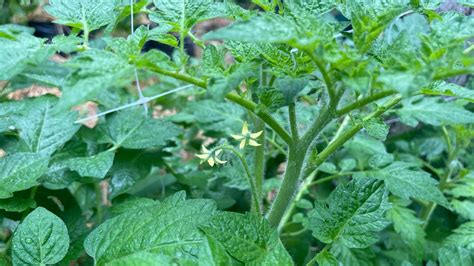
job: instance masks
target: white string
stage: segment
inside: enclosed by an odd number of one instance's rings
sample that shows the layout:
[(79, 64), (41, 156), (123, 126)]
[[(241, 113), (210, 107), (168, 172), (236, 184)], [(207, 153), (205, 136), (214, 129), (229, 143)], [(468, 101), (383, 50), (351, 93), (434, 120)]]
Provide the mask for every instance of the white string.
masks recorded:
[(176, 92), (187, 89), (194, 86), (195, 85), (185, 85), (187, 86), (182, 86), (163, 93), (150, 97), (144, 97), (132, 103), (108, 110), (98, 114), (81, 119), (78, 120), (73, 123), (82, 123), (86, 121), (104, 116), (108, 114), (122, 110), (128, 108), (148, 103), (149, 102), (156, 99)]
[[(136, 88), (138, 92), (139, 98), (142, 102), (145, 97), (143, 94), (139, 81), (138, 72), (136, 66), (134, 70)], [(130, 6), (131, 28), (131, 34), (133, 37), (134, 33), (134, 0), (130, 0)], [(148, 107), (146, 103), (143, 104), (145, 115), (145, 116), (148, 115)]]

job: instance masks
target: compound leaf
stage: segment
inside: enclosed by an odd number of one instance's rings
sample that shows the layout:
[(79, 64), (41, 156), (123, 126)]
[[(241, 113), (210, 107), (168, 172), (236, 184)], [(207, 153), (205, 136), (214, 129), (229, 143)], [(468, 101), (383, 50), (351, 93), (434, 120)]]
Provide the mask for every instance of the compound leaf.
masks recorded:
[(69, 248), (69, 240), (68, 231), (63, 221), (55, 215), (42, 207), (39, 207), (29, 214), (19, 226), (16, 231), (13, 237), (13, 247), (12, 252), (14, 265), (44, 265), (55, 264), (61, 261), (66, 254)]

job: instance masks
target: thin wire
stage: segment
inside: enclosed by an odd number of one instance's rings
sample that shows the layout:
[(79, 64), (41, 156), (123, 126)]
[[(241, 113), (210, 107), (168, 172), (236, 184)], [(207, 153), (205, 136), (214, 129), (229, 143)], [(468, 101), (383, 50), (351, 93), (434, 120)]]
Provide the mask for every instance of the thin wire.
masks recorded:
[(104, 116), (111, 113), (115, 112), (132, 107), (148, 103), (149, 102), (156, 99), (176, 92), (187, 89), (194, 86), (195, 85), (185, 85), (187, 86), (182, 86), (163, 93), (150, 97), (145, 97), (136, 101), (132, 103), (108, 110), (98, 114), (81, 119), (75, 121), (74, 123), (82, 123), (86, 121)]
[[(138, 91), (139, 98), (142, 102), (145, 97), (143, 94), (142, 89), (139, 82), (138, 72), (136, 66), (134, 69), (135, 80), (136, 86), (137, 91)], [(134, 0), (130, 0), (130, 6), (131, 28), (131, 34), (133, 37), (134, 33)], [(145, 116), (148, 115), (148, 107), (146, 103), (143, 104), (145, 115)]]

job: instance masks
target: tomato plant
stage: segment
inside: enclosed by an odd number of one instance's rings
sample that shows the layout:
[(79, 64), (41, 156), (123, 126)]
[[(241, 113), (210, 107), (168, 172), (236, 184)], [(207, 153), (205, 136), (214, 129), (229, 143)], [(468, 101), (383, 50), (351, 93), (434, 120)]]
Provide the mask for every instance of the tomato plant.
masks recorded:
[[(473, 58), (474, 18), (461, 12), (473, 7), (472, 1), (459, 1), (457, 10), (441, 10), (442, 1), (432, 0), (320, 0), (255, 0), (248, 4), (209, 0), (51, 0), (47, 1), (1, 1), (3, 18), (0, 28), (0, 254), (0, 265), (472, 265), (474, 252), (474, 125)], [(22, 25), (31, 12), (42, 14), (55, 33), (41, 37), (36, 29)]]

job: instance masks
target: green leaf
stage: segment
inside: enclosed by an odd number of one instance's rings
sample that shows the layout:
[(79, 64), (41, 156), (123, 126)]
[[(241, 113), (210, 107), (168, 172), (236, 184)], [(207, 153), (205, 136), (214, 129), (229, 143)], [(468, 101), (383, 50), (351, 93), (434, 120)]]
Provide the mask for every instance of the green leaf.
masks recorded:
[(44, 7), (47, 13), (55, 17), (55, 23), (62, 24), (76, 28), (82, 29), (90, 32), (115, 21), (115, 19), (118, 15), (116, 8), (118, 4), (118, 0), (50, 0), (48, 5)]
[(418, 123), (418, 121), (435, 126), (445, 125), (466, 124), (474, 123), (474, 114), (455, 102), (447, 102), (435, 97), (429, 97), (421, 99), (417, 97), (413, 97), (413, 98), (403, 101), (403, 107), (396, 111), (400, 116), (402, 122), (410, 126), (415, 127)]
[(36, 203), (33, 199), (29, 198), (13, 197), (12, 198), (4, 199), (0, 199), (0, 209), (2, 209), (8, 212), (22, 212), (26, 210), (35, 208), (36, 207)]
[(315, 209), (308, 214), (309, 219), (307, 227), (313, 231), (313, 236), (325, 243), (328, 244), (338, 240), (344, 245), (350, 248), (362, 248), (367, 247), (378, 241), (377, 233), (387, 226), (389, 223), (384, 217), (386, 211), (390, 209), (390, 205), (387, 199), (387, 191), (382, 182), (364, 178), (353, 180), (345, 185), (339, 185), (324, 202), (315, 203)]
[(213, 4), (214, 0), (154, 0), (154, 5), (158, 8), (158, 12), (151, 14), (150, 18), (154, 21), (159, 23), (161, 22), (165, 22), (173, 26), (174, 31), (187, 33), (191, 29), (193, 25), (200, 21), (212, 18), (218, 15), (212, 12)]
[[(300, 47), (313, 47), (317, 44), (331, 41), (339, 25), (308, 14), (304, 15), (306, 11), (302, 9), (292, 10), (295, 14), (287, 16), (283, 16), (272, 13), (265, 13), (255, 16), (248, 20), (240, 21), (235, 22), (229, 26), (206, 34), (203, 38), (208, 40), (215, 39), (219, 39), (235, 41), (253, 42), (262, 43), (283, 43)], [(286, 11), (291, 14), (290, 10)]]
[(9, 118), (13, 127), (18, 130), (22, 145), (26, 151), (37, 153), (42, 153), (48, 155), (52, 154), (74, 136), (81, 125), (74, 124), (76, 117), (75, 112), (58, 110), (57, 105), (58, 100), (54, 97), (45, 96), (40, 98), (25, 100), (18, 102), (8, 102), (0, 105), (0, 113), (3, 108), (7, 119)]
[(267, 245), (272, 237), (276, 237), (276, 232), (272, 230), (266, 221), (260, 217), (248, 214), (229, 213), (225, 212), (217, 215), (208, 224), (200, 227), (205, 233), (206, 235), (210, 236), (220, 242), (228, 253), (233, 257), (244, 263), (248, 263), (253, 261), (266, 254), (271, 248)]
[(335, 258), (333, 254), (326, 250), (323, 251), (318, 253), (316, 257), (316, 262), (317, 262), (319, 266), (335, 266), (339, 265), (339, 263), (337, 259)]
[(20, 74), (29, 64), (43, 62), (51, 55), (53, 51), (45, 46), (43, 39), (36, 38), (28, 33), (22, 33), (16, 36), (12, 36), (12, 39), (0, 37), (0, 45), (2, 48), (0, 51), (0, 67), (2, 70), (0, 73), (0, 80), (9, 80), (18, 74)]
[(282, 93), (284, 97), (285, 103), (285, 105), (288, 105), (292, 103), (296, 100), (296, 96), (308, 85), (309, 81), (309, 79), (305, 77), (301, 77), (299, 78), (280, 78), (275, 81), (275, 87), (277, 87)]
[(14, 234), (12, 243), (13, 245), (12, 251), (13, 261), (15, 265), (44, 265), (55, 264), (61, 261), (68, 251), (69, 245), (69, 238), (66, 226), (62, 220), (52, 213), (41, 207), (39, 207), (29, 214), (18, 227)]
[(368, 135), (369, 135), (379, 140), (384, 141), (385, 141), (389, 132), (390, 127), (386, 124), (385, 124), (383, 120), (379, 118), (374, 118), (363, 122), (363, 125)]
[(430, 87), (423, 89), (422, 88), (422, 93), (429, 95), (448, 96), (452, 96), (460, 98), (467, 100), (471, 102), (474, 102), (474, 90), (460, 86), (456, 84), (443, 81), (435, 81)]
[(407, 204), (397, 199), (393, 205), (392, 209), (387, 212), (387, 216), (393, 223), (394, 228), (396, 232), (400, 235), (403, 241), (419, 256), (423, 256), (424, 246), (425, 240), (424, 242), (425, 233), (422, 227), (423, 223), (421, 220), (416, 217), (416, 213), (412, 210), (406, 207)]
[(95, 100), (100, 93), (108, 88), (120, 87), (129, 84), (133, 75), (133, 67), (129, 65), (127, 60), (113, 53), (108, 51), (91, 49), (75, 57), (65, 64), (72, 69), (72, 73), (68, 77), (62, 90), (63, 92), (58, 108), (67, 109), (73, 106), (78, 105), (88, 100)]
[(41, 176), (47, 172), (48, 161), (48, 157), (40, 154), (26, 153), (16, 153), (0, 159), (0, 169), (3, 169), (0, 173), (0, 199), (8, 198), (12, 196), (13, 192), (25, 190), (37, 185), (39, 185), (37, 181)]
[(361, 52), (366, 52), (383, 31), (392, 21), (396, 17), (409, 7), (405, 5), (401, 5), (395, 1), (380, 1), (380, 4), (373, 4), (369, 6), (362, 1), (347, 1), (348, 5), (351, 5), (351, 20), (354, 30), (353, 39), (356, 46)]
[[(135, 209), (110, 219), (102, 224), (87, 237), (84, 244), (86, 251), (94, 260), (97, 266), (112, 264), (116, 261), (120, 261), (122, 258), (146, 251), (153, 254), (166, 255), (176, 258), (186, 259), (196, 263), (207, 256), (206, 252), (206, 239), (197, 228), (210, 220), (216, 213), (215, 203), (206, 199), (184, 200), (184, 193), (178, 193), (166, 199), (160, 204), (150, 207)], [(141, 241), (129, 241), (133, 238)]]
[(282, 16), (269, 13), (265, 13), (246, 21), (238, 21), (222, 29), (208, 33), (203, 37), (206, 39), (221, 39), (238, 41), (255, 42), (286, 43), (297, 39), (297, 27), (288, 19)]
[(116, 113), (107, 118), (107, 123), (99, 128), (101, 133), (100, 140), (101, 143), (112, 143), (116, 148), (121, 147), (131, 149), (162, 148), (171, 140), (181, 134), (181, 130), (175, 125), (169, 122), (150, 118), (144, 116), (142, 108), (135, 108)]
[(91, 177), (99, 179), (103, 179), (106, 175), (109, 170), (112, 166), (114, 160), (115, 154), (114, 152), (107, 152), (107, 151), (95, 155), (90, 157), (81, 157), (69, 159), (60, 164), (71, 169), (69, 170), (76, 171), (81, 177)]
[(355, 248), (351, 249), (339, 243), (334, 243), (330, 251), (337, 257), (341, 265), (362, 266), (366, 266), (377, 265), (374, 263), (374, 259), (376, 256), (372, 248), (368, 248), (362, 249)]
[(169, 265), (173, 265), (173, 258), (163, 255), (151, 253), (152, 252), (142, 251), (144, 252), (140, 252), (127, 256), (123, 257), (112, 262), (107, 264), (109, 266), (156, 266)]
[(444, 247), (439, 249), (438, 254), (439, 265), (442, 266), (468, 266), (473, 265), (473, 262), (471, 256), (470, 251), (464, 248), (460, 247)]
[(412, 170), (413, 166), (410, 164), (402, 162), (395, 162), (384, 168), (379, 170), (366, 171), (356, 174), (356, 176), (363, 176), (383, 180), (390, 192), (404, 199), (414, 198), (418, 199), (432, 201), (450, 209), (450, 205), (437, 186), (438, 182), (432, 178), (430, 174), (421, 170)]
[(176, 122), (197, 123), (202, 130), (210, 131), (221, 132), (227, 135), (231, 134), (235, 134), (235, 132), (240, 132), (242, 123), (243, 122), (242, 117), (245, 113), (240, 107), (234, 104), (226, 102), (219, 102), (208, 100), (204, 100), (202, 101), (195, 101), (191, 102), (178, 114), (172, 117), (172, 121)]
[(211, 75), (211, 78), (208, 83), (208, 93), (215, 99), (221, 100), (224, 99), (225, 95), (231, 91), (239, 86), (241, 82), (247, 78), (251, 77), (255, 75), (255, 70), (256, 66), (252, 64), (240, 64), (233, 72), (227, 75), (219, 74)]
[(469, 249), (474, 249), (474, 221), (472, 221), (463, 224), (453, 231), (453, 233), (446, 238), (443, 245), (448, 246), (465, 247)]
[(453, 207), (454, 210), (459, 214), (466, 219), (470, 220), (474, 220), (474, 202), (466, 199), (461, 201), (459, 200), (452, 200), (451, 203)]

